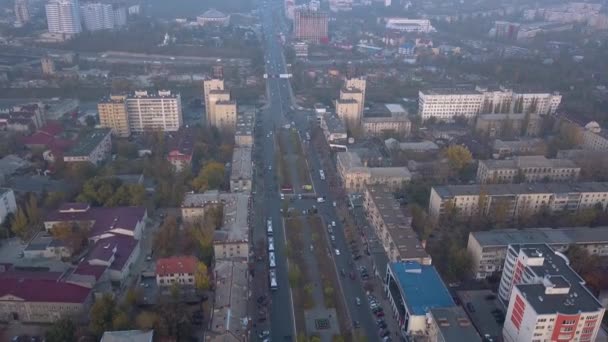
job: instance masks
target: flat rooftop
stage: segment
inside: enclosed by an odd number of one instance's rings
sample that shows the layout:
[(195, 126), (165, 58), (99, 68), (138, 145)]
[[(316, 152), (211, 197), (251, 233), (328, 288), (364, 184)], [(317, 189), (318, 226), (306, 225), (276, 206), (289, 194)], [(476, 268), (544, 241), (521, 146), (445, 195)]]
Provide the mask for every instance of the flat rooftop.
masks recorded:
[(326, 126), (329, 133), (339, 134), (341, 133), (346, 134), (346, 129), (342, 121), (335, 113), (331, 112), (326, 112), (328, 113), (321, 114)]
[(366, 195), (369, 195), (371, 200), (377, 209), (402, 259), (417, 259), (430, 258), (430, 256), (423, 247), (417, 235), (411, 226), (411, 217), (406, 216), (391, 192), (387, 187), (380, 185), (368, 185)]
[(252, 148), (248, 147), (234, 147), (231, 166), (230, 181), (236, 180), (251, 179), (252, 177)]
[(245, 136), (243, 135), (251, 136), (253, 135), (254, 127), (255, 113), (255, 109), (251, 110), (240, 110), (237, 116), (236, 125), (236, 130), (235, 135), (240, 136)]
[(596, 227), (592, 228), (586, 227), (574, 227), (570, 228), (559, 228), (555, 229), (551, 228), (510, 229), (504, 229), (489, 231), (470, 232), (470, 237), (475, 238), (482, 247), (505, 247), (510, 244), (539, 243), (546, 243), (550, 245), (582, 244), (589, 243), (608, 244), (608, 227)]
[(411, 261), (395, 262), (388, 264), (395, 277), (403, 296), (404, 300), (409, 312), (419, 316), (426, 315), (427, 311), (433, 308), (443, 308), (456, 306), (453, 299), (434, 266), (430, 265), (421, 265), (420, 263)]
[(482, 187), (485, 194), (495, 196), (521, 194), (556, 194), (579, 193), (589, 193), (608, 192), (608, 182), (582, 182), (578, 183), (539, 183), (517, 184), (494, 184), (474, 185), (451, 185), (432, 187), (442, 198), (451, 198), (455, 196), (475, 196), (480, 194)]
[(107, 135), (108, 136), (112, 130), (108, 128), (101, 128), (99, 129), (95, 129), (85, 134), (79, 138), (77, 143), (70, 150), (65, 153), (65, 156), (87, 156), (95, 150)]
[(432, 308), (429, 310), (431, 314), (436, 322), (444, 341), (449, 342), (463, 341), (472, 342), (482, 342), (481, 338), (462, 307), (458, 306), (452, 306), (454, 307), (442, 308)]
[(519, 156), (512, 159), (502, 160), (496, 160), (492, 159), (480, 161), (486, 165), (489, 169), (508, 169), (529, 168), (533, 167), (542, 168), (579, 168), (573, 161), (566, 159), (561, 159), (557, 158), (553, 159), (549, 159), (544, 156), (539, 155), (537, 156)]
[(429, 95), (482, 95), (482, 92), (479, 91), (472, 87), (468, 88), (435, 88), (423, 90), (420, 90), (421, 93), (428, 96)]
[(208, 341), (225, 341), (226, 335), (232, 335), (238, 338), (235, 340), (245, 341), (247, 336), (248, 312), (247, 313), (248, 295), (248, 264), (242, 261), (222, 260), (216, 260), (214, 271), (215, 287), (215, 295), (211, 328), (211, 335)]

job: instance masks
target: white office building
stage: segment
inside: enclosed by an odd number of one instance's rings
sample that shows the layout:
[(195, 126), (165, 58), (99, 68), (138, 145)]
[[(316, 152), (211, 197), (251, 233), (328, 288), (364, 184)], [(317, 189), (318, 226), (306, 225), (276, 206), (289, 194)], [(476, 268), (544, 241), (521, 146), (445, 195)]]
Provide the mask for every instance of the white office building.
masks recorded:
[(93, 3), (87, 3), (83, 5), (82, 4), (81, 9), (83, 24), (86, 30), (93, 31), (108, 29), (114, 29), (114, 12), (111, 4)]
[(77, 34), (82, 31), (80, 16), (80, 9), (78, 0), (52, 0), (45, 5), (48, 27), (48, 31), (51, 33), (68, 35), (69, 36)]
[(29, 5), (28, 0), (15, 0), (14, 9), (16, 20), (16, 27), (20, 27), (26, 24), (30, 19)]
[(182, 125), (182, 113), (181, 98), (180, 94), (174, 94), (166, 90), (161, 90), (156, 94), (150, 94), (146, 91), (136, 91), (133, 96), (129, 96), (126, 100), (128, 119), (130, 126), (131, 132), (158, 131), (177, 131)]

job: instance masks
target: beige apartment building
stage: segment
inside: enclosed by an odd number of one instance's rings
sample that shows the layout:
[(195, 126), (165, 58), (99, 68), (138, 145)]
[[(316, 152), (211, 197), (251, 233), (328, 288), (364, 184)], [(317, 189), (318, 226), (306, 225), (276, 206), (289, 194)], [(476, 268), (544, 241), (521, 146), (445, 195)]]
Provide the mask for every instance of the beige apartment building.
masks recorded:
[(181, 98), (180, 94), (174, 94), (170, 91), (166, 90), (160, 90), (155, 94), (144, 91), (135, 91), (133, 95), (127, 97), (126, 102), (128, 116), (131, 132), (159, 131), (168, 132), (177, 132), (182, 125), (182, 115)]
[(336, 113), (341, 120), (346, 123), (350, 123), (357, 124), (361, 121), (360, 110), (360, 103), (353, 99), (335, 99), (335, 109)]
[(390, 188), (382, 185), (370, 185), (364, 187), (364, 207), (368, 220), (374, 229), (382, 244), (390, 262), (409, 261), (415, 261), (425, 265), (431, 265), (432, 260), (429, 254), (425, 250), (421, 242), (411, 226), (412, 218), (405, 215), (401, 209), (399, 204), (394, 197)]
[(362, 118), (365, 104), (366, 80), (363, 78), (353, 78), (349, 79), (345, 79), (344, 86), (340, 91), (339, 98), (334, 102), (336, 113), (343, 121), (359, 126)]
[(217, 101), (213, 107), (214, 115), (213, 119), (214, 125), (219, 128), (229, 129), (233, 131), (235, 130), (237, 117), (237, 105), (236, 101), (232, 100), (224, 100), (220, 101)]
[(369, 136), (381, 136), (385, 134), (396, 134), (402, 136), (407, 136), (411, 131), (411, 122), (407, 117), (403, 116), (401, 117), (363, 117), (362, 124), (364, 133)]
[(477, 118), (475, 124), (475, 129), (478, 133), (487, 135), (490, 137), (495, 137), (509, 134), (513, 136), (537, 136), (540, 134), (541, 126), (541, 117), (537, 114), (513, 114), (480, 114)]
[(214, 126), (220, 128), (235, 129), (237, 118), (236, 102), (231, 100), (230, 94), (224, 87), (224, 81), (221, 79), (212, 79), (204, 81), (203, 85), (206, 116), (206, 121), (208, 125)]
[(349, 192), (363, 192), (365, 185), (384, 185), (393, 190), (400, 188), (405, 183), (411, 181), (411, 174), (406, 167), (369, 167), (363, 164), (359, 155), (353, 152), (339, 152), (337, 155), (337, 169), (345, 188)]
[(576, 181), (579, 177), (581, 168), (576, 165), (573, 161), (566, 159), (548, 159), (543, 156), (520, 156), (507, 160), (480, 160), (477, 172), (477, 183), (508, 183), (549, 181), (554, 182), (563, 182)]
[(131, 135), (131, 131), (128, 117), (126, 101), (127, 96), (121, 95), (112, 95), (108, 98), (103, 100), (98, 103), (98, 111), (100, 120), (100, 124), (102, 127), (111, 128), (113, 134), (119, 137), (128, 137)]
[[(583, 182), (579, 183), (543, 183), (509, 184), (459, 185), (451, 185), (432, 187), (429, 202), (429, 215), (434, 219), (440, 218), (449, 210), (455, 209), (458, 215), (469, 216), (478, 214), (491, 215), (498, 208), (505, 213), (507, 220), (512, 220), (522, 215), (534, 214), (546, 208), (549, 212), (562, 211), (577, 212), (583, 209), (592, 208), (599, 204), (605, 211), (608, 204), (608, 182)], [(484, 201), (480, 204), (480, 196)]]

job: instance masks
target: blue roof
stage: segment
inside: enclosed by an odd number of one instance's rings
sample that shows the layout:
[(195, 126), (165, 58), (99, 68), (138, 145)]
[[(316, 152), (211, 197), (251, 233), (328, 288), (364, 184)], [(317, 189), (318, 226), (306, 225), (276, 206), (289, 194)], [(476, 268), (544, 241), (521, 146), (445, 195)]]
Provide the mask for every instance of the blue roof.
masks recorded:
[(404, 300), (409, 312), (414, 315), (425, 315), (428, 310), (432, 308), (450, 307), (455, 306), (453, 299), (434, 266), (428, 265), (423, 265), (414, 261), (408, 261), (406, 262), (396, 262), (390, 263), (389, 267), (394, 275), (403, 294)]

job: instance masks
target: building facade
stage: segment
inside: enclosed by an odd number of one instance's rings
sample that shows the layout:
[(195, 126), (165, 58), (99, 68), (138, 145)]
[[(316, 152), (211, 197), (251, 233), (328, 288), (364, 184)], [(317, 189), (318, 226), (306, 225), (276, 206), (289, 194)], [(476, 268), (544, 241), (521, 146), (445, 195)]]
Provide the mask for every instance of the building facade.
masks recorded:
[(252, 147), (235, 147), (233, 151), (230, 176), (230, 192), (250, 192), (252, 188)]
[(241, 111), (237, 116), (235, 136), (235, 142), (236, 146), (247, 147), (253, 147), (253, 137), (255, 125), (255, 108), (242, 108), (245, 106), (241, 106)]
[(504, 229), (489, 231), (470, 232), (468, 240), (467, 249), (472, 258), (472, 268), (475, 279), (483, 279), (501, 271), (504, 264), (509, 244), (545, 243), (557, 252), (566, 252), (571, 245), (576, 245), (584, 249), (591, 255), (596, 255), (601, 257), (608, 256), (608, 227), (575, 227), (573, 228), (541, 228), (519, 229)]
[[(546, 209), (551, 212), (562, 211), (577, 212), (584, 209), (600, 206), (605, 210), (608, 204), (608, 183), (602, 182), (584, 182), (580, 183), (540, 183), (518, 184), (457, 185), (438, 186), (431, 189), (429, 204), (429, 215), (434, 219), (438, 219), (447, 213), (454, 211), (457, 215), (468, 216), (481, 214), (486, 215), (492, 215), (498, 208), (508, 221), (512, 220), (523, 215), (530, 215)], [(480, 203), (480, 197), (484, 200)]]
[(26, 24), (30, 21), (30, 16), (29, 1), (27, 0), (15, 0), (14, 6), (14, 10), (16, 22), (16, 26), (20, 27), (25, 25)]
[(512, 159), (504, 160), (480, 160), (478, 164), (477, 177), (477, 182), (482, 184), (489, 183), (504, 183), (535, 182), (547, 181), (554, 182), (567, 182), (576, 181), (579, 177), (581, 168), (572, 161), (565, 159), (548, 159), (543, 156), (519, 156)]
[(345, 188), (349, 192), (363, 192), (365, 185), (384, 185), (389, 187), (390, 189), (395, 190), (411, 180), (411, 174), (406, 167), (369, 167), (363, 164), (360, 157), (355, 152), (339, 152), (337, 155), (337, 169)]
[(347, 139), (347, 132), (345, 127), (341, 119), (334, 113), (328, 112), (317, 114), (319, 121), (320, 127), (323, 132), (324, 136), (326, 140), (329, 144), (334, 143), (345, 143)]
[(131, 134), (129, 119), (126, 102), (126, 96), (118, 95), (112, 95), (108, 98), (104, 99), (98, 103), (98, 110), (100, 122), (100, 126), (112, 129), (113, 134), (119, 137), (129, 137)]
[(131, 132), (161, 131), (165, 132), (178, 131), (183, 123), (181, 98), (180, 94), (174, 94), (166, 90), (161, 90), (156, 94), (150, 94), (146, 91), (137, 91), (132, 95), (126, 98), (126, 103), (129, 123)]
[(224, 89), (224, 83), (223, 79), (211, 79), (203, 82), (203, 88), (206, 114), (205, 118), (208, 125), (214, 126), (221, 129), (226, 129), (235, 130), (237, 118), (237, 106), (235, 101), (231, 101), (230, 93)]
[(15, 195), (13, 190), (9, 188), (0, 188), (0, 224), (3, 224), (9, 214), (14, 214), (17, 210)]
[(573, 341), (590, 342), (595, 341), (600, 328), (605, 309), (593, 294), (584, 286), (585, 282), (570, 266), (566, 257), (554, 251), (545, 244), (509, 245), (499, 288), (499, 298), (508, 306), (503, 331), (503, 337), (506, 342), (540, 341)]
[(605, 132), (603, 131), (598, 123), (594, 121), (587, 123), (581, 130), (582, 134), (582, 148), (586, 149), (598, 151), (608, 151), (608, 139)]
[(557, 93), (518, 93), (506, 88), (500, 88), (496, 90), (490, 90), (486, 88), (476, 87), (478, 88), (461, 88), (420, 90), (419, 95), (419, 114), (424, 121), (434, 118), (441, 121), (453, 121), (455, 117), (463, 117), (470, 120), (482, 113), (487, 114), (494, 113), (498, 114), (515, 113), (551, 114), (555, 113), (561, 101), (561, 95)]
[(60, 34), (68, 36), (76, 35), (82, 31), (79, 1), (77, 0), (51, 0), (45, 5), (48, 29), (50, 33)]
[(111, 4), (95, 3), (86, 3), (80, 6), (82, 17), (82, 21), (85, 29), (89, 31), (94, 31), (114, 28), (114, 12), (113, 8)]
[(406, 136), (410, 134), (411, 130), (411, 121), (404, 116), (398, 116), (396, 117), (364, 117), (362, 121), (362, 125), (364, 133), (369, 136), (377, 136), (382, 137), (386, 135), (391, 135)]
[(327, 13), (320, 11), (314, 11), (307, 8), (299, 8), (294, 10), (293, 30), (295, 39), (317, 43), (327, 40), (328, 36), (328, 23), (329, 19)]
[(112, 144), (111, 139), (111, 130), (104, 128), (102, 129), (96, 129), (80, 137), (76, 145), (66, 152), (64, 154), (63, 159), (65, 163), (76, 162), (88, 162), (97, 165), (108, 158), (111, 153)]
[(431, 257), (425, 250), (422, 244), (411, 226), (411, 217), (405, 215), (388, 187), (375, 185), (376, 186), (366, 186), (364, 196), (364, 207), (368, 220), (375, 231), (387, 255), (390, 262), (405, 261), (415, 261), (423, 265), (430, 265), (432, 261)]
[(475, 130), (479, 133), (491, 137), (495, 137), (504, 135), (519, 136), (538, 136), (540, 133), (542, 120), (539, 114), (517, 114), (513, 113), (511, 114), (480, 114), (477, 118), (475, 124)]

